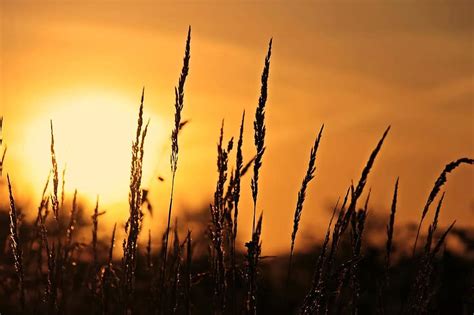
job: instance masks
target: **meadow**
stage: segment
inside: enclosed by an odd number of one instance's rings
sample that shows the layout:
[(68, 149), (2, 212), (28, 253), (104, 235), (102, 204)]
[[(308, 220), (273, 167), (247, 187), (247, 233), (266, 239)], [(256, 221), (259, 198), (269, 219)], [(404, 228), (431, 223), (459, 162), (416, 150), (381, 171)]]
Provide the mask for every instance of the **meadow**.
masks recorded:
[[(456, 228), (455, 221), (448, 227), (438, 227), (438, 220), (443, 204), (444, 194), (442, 190), (451, 172), (474, 163), (474, 159), (463, 157), (443, 165), (421, 211), (418, 226), (401, 227), (396, 224), (399, 180), (394, 178), (393, 196), (387, 217), (377, 218), (378, 228), (368, 224), (370, 192), (366, 185), (378, 157), (390, 132), (390, 126), (382, 133), (361, 171), (360, 177), (335, 204), (322, 242), (302, 253), (295, 251), (307, 190), (317, 175), (318, 153), (324, 134), (324, 125), (315, 128), (315, 136), (294, 208), (293, 230), (288, 231), (288, 255), (276, 257), (262, 256), (261, 232), (265, 227), (265, 214), (259, 207), (260, 170), (265, 165), (266, 137), (265, 117), (272, 48), (270, 39), (261, 77), (260, 95), (253, 117), (253, 138), (244, 128), (245, 119), (249, 119), (249, 113), (242, 112), (240, 132), (236, 137), (226, 137), (222, 121), (217, 147), (215, 193), (209, 207), (199, 212), (194, 220), (202, 225), (202, 233), (186, 229), (188, 222), (174, 215), (174, 198), (175, 178), (179, 175), (180, 145), (180, 132), (188, 122), (181, 117), (185, 102), (185, 85), (191, 63), (191, 29), (188, 30), (182, 69), (175, 90), (175, 112), (171, 139), (170, 167), (172, 176), (169, 203), (164, 220), (167, 227), (161, 238), (160, 250), (152, 250), (152, 237), (156, 232), (142, 228), (144, 218), (151, 215), (151, 204), (142, 185), (142, 170), (148, 124), (144, 116), (145, 91), (141, 95), (135, 136), (131, 149), (129, 196), (129, 216), (125, 226), (115, 225), (106, 240), (98, 237), (103, 213), (98, 199), (95, 209), (84, 209), (77, 198), (77, 190), (71, 203), (65, 201), (65, 177), (59, 169), (55, 152), (54, 124), (51, 120), (51, 169), (32, 222), (22, 220), (24, 210), (15, 198), (16, 191), (11, 187), (16, 174), (1, 174), (8, 188), (9, 209), (0, 212), (0, 243), (4, 244), (0, 261), (0, 314), (322, 314), (435, 314), (440, 313), (473, 314), (473, 244), (472, 231)], [(239, 222), (241, 190), (251, 188), (253, 222)], [(252, 225), (252, 236), (244, 243), (246, 250), (241, 252), (237, 243), (243, 238), (238, 233), (239, 225)], [(396, 244), (393, 235), (403, 229), (409, 229), (415, 237), (406, 240), (414, 244)], [(366, 245), (365, 239), (375, 233), (380, 238), (382, 228), (385, 246), (381, 248)], [(445, 247), (447, 237), (457, 237), (463, 245), (464, 254)], [(252, 140), (254, 144), (254, 155), (243, 157), (243, 142)], [(76, 234), (85, 231), (90, 234), (90, 243), (76, 241)], [(243, 176), (251, 177), (251, 187), (240, 186)], [(125, 230), (125, 239), (118, 239), (115, 232), (119, 229)], [(409, 254), (398, 249), (404, 246), (410, 248)], [(7, 152), (5, 148), (1, 162), (3, 166)], [(144, 246), (140, 238), (149, 240)]]

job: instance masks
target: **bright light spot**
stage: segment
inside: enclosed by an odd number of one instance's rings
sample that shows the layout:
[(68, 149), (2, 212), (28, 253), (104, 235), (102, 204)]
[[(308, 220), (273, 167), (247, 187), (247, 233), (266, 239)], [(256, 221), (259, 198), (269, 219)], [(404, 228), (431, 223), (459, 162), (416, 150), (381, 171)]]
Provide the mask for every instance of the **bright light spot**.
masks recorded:
[[(59, 173), (67, 164), (66, 179), (66, 191), (72, 192), (76, 187), (81, 195), (94, 200), (96, 195), (100, 195), (101, 200), (110, 203), (126, 201), (128, 196), (131, 154), (131, 147), (136, 131), (139, 103), (139, 94), (134, 101), (109, 93), (86, 93), (88, 94), (69, 95), (45, 100), (45, 108), (51, 108), (51, 111), (29, 123), (23, 141), (23, 149), (25, 162), (30, 172), (34, 188), (40, 191), (51, 165), (49, 119), (53, 120), (56, 154), (58, 161)], [(153, 156), (164, 147), (163, 142), (167, 140), (168, 131), (159, 117), (151, 115), (147, 109), (145, 100), (144, 120), (151, 118), (150, 126), (145, 143), (144, 182), (152, 176), (156, 165), (153, 165)]]

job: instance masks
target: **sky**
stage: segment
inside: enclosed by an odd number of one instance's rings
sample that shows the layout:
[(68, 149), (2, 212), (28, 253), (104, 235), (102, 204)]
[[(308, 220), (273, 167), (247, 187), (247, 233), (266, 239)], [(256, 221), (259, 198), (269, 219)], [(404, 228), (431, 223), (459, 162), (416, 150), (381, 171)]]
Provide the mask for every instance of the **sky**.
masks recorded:
[[(173, 118), (174, 90), (182, 64), (186, 34), (189, 24), (192, 28), (190, 75), (186, 84), (183, 117), (190, 120), (180, 136), (180, 152), (176, 186), (175, 215), (206, 208), (211, 200), (216, 180), (216, 149), (221, 121), (225, 119), (225, 137), (237, 136), (242, 110), (246, 111), (244, 160), (254, 155), (252, 122), (260, 91), (260, 78), (269, 39), (274, 38), (266, 115), (267, 136), (261, 176), (258, 210), (264, 212), (263, 240), (264, 255), (288, 251), (297, 195), (308, 161), (310, 148), (323, 122), (325, 129), (317, 157), (315, 178), (309, 186), (295, 250), (305, 250), (315, 240), (323, 238), (329, 216), (329, 210), (353, 180), (357, 181), (370, 153), (388, 125), (392, 127), (367, 183), (372, 190), (370, 207), (373, 217), (388, 215), (395, 178), (400, 177), (398, 223), (417, 222), (432, 185), (446, 163), (464, 156), (474, 157), (474, 90), (473, 3), (468, 1), (324, 1), (287, 3), (274, 1), (238, 2), (83, 1), (79, 4), (71, 1), (1, 1), (0, 82), (0, 115), (4, 116), (3, 137), (8, 150), (4, 168), (12, 178), (16, 194), (32, 216), (50, 167), (49, 144), (49, 122), (53, 121), (60, 170), (67, 164), (66, 185), (68, 197), (76, 188), (91, 212), (97, 194), (107, 212), (104, 219), (109, 225), (126, 220), (132, 137), (135, 128), (141, 90), (145, 86), (145, 117), (150, 118), (150, 130), (145, 144), (144, 187), (148, 189), (156, 213), (144, 223), (156, 230), (164, 229), (170, 189), (169, 142)], [(448, 177), (444, 207), (440, 220), (444, 226), (456, 219), (460, 227), (474, 223), (474, 170), (464, 165)], [(242, 202), (239, 223), (241, 243), (250, 238), (252, 210), (249, 175), (243, 181)], [(5, 177), (0, 181), (1, 205), (6, 203)]]

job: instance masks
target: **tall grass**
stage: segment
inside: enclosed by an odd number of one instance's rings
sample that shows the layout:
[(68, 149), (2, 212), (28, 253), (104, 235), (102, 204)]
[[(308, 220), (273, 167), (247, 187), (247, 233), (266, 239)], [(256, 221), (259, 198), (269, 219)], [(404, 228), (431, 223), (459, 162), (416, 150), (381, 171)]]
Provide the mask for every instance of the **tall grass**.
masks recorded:
[(270, 62), (272, 46), (272, 39), (269, 40), (268, 51), (264, 63), (264, 67), (261, 78), (261, 90), (257, 108), (256, 108), (254, 124), (254, 142), (256, 150), (256, 155), (253, 170), (253, 176), (251, 182), (251, 186), (253, 202), (253, 209), (252, 236), (255, 231), (255, 223), (257, 203), (259, 182), (259, 172), (262, 165), (263, 156), (265, 151), (265, 137), (266, 133), (265, 118), (265, 108), (267, 99), (268, 81), (270, 66)]
[[(435, 257), (441, 248), (448, 234), (454, 226), (455, 220), (441, 235), (433, 249), (432, 247), (433, 239), (437, 230), (438, 220), (444, 197), (444, 192), (438, 203), (432, 223), (429, 225), (426, 242), (423, 253), (418, 263), (418, 268), (415, 280), (412, 285), (408, 300), (404, 308), (404, 312), (408, 314), (422, 314), (427, 313), (428, 307), (434, 297), (433, 295), (434, 277), (436, 270), (435, 261)], [(437, 181), (439, 184), (441, 181)]]
[[(361, 177), (356, 187), (352, 185), (348, 191), (339, 212), (339, 215), (335, 226), (333, 230), (333, 236), (330, 250), (326, 257), (320, 257), (321, 263), (318, 262), (318, 269), (313, 280), (312, 286), (306, 296), (301, 309), (302, 314), (320, 313), (324, 309), (329, 307), (328, 290), (329, 281), (334, 271), (334, 261), (339, 245), (341, 239), (351, 219), (355, 214), (357, 201), (362, 194), (364, 188), (369, 174), (377, 156), (390, 129), (389, 126), (382, 136), (377, 145), (371, 154), (368, 161), (361, 174)], [(355, 233), (360, 233), (360, 235), (354, 234), (356, 237), (360, 237), (363, 230), (363, 222), (365, 219), (365, 214), (360, 214), (358, 220), (362, 220), (362, 222), (358, 222), (359, 228), (352, 231)], [(358, 243), (354, 243), (354, 259), (350, 264), (357, 263), (358, 255)], [(347, 210), (345, 210), (345, 206), (348, 200), (349, 191), (350, 193), (350, 202)], [(343, 271), (347, 268), (342, 268)]]
[(385, 268), (386, 273), (390, 267), (392, 247), (393, 245), (393, 238), (395, 218), (397, 206), (398, 192), (399, 182), (399, 178), (397, 178), (394, 189), (393, 198), (391, 206), (391, 209), (389, 222), (387, 226), (387, 236), (386, 249)]
[(387, 233), (387, 239), (385, 249), (384, 274), (383, 278), (380, 282), (377, 295), (377, 314), (385, 314), (386, 310), (385, 303), (383, 297), (385, 289), (389, 286), (389, 273), (390, 269), (392, 252), (393, 244), (393, 238), (395, 221), (395, 217), (397, 208), (398, 193), (399, 181), (398, 177), (395, 183), (393, 196), (390, 210), (389, 222), (386, 229)]
[(439, 192), (442, 186), (446, 183), (447, 179), (447, 175), (458, 167), (462, 164), (474, 164), (474, 159), (469, 158), (465, 157), (452, 162), (448, 163), (443, 170), (439, 176), (436, 180), (434, 185), (429, 195), (425, 205), (422, 212), (420, 221), (418, 227), (413, 249), (413, 255), (415, 255), (416, 248), (419, 235), (422, 224), (429, 210), (430, 205), (434, 200)]
[(287, 286), (290, 279), (292, 261), (295, 241), (298, 230), (301, 217), (303, 209), (303, 205), (306, 197), (306, 190), (309, 183), (314, 177), (314, 173), (316, 169), (315, 163), (316, 161), (316, 155), (319, 145), (321, 138), (324, 125), (321, 128), (312, 148), (311, 149), (309, 162), (307, 171), (303, 179), (301, 187), (298, 193), (297, 203), (293, 223), (293, 230), (291, 236), (290, 256), (289, 259), (287, 281)]
[(59, 177), (58, 172), (58, 165), (55, 150), (54, 132), (52, 119), (50, 122), (50, 131), (51, 135), (50, 150), (51, 160), (52, 166), (51, 170), (52, 176), (53, 191), (50, 197), (53, 215), (56, 223), (56, 241), (53, 241), (50, 248), (48, 245), (47, 231), (45, 227), (45, 222), (42, 222), (43, 226), (43, 237), (44, 245), (48, 259), (47, 261), (48, 265), (47, 286), (45, 294), (45, 299), (49, 313), (55, 314), (59, 311), (59, 307), (57, 299), (58, 293), (58, 287), (61, 289), (60, 277), (61, 275), (59, 271), (62, 270), (61, 250), (62, 246), (61, 241), (61, 233), (60, 210), (58, 194)]
[(166, 274), (166, 267), (168, 252), (168, 243), (170, 223), (172, 213), (174, 194), (176, 172), (178, 167), (179, 147), (179, 132), (182, 127), (181, 115), (184, 105), (184, 89), (187, 76), (189, 72), (190, 53), (191, 35), (191, 27), (189, 27), (186, 41), (184, 58), (183, 59), (183, 65), (180, 76), (178, 81), (178, 85), (175, 89), (175, 103), (174, 105), (175, 109), (174, 126), (171, 137), (172, 147), (170, 162), (172, 175), (171, 188), (168, 213), (167, 225), (165, 237), (163, 256), (164, 254), (161, 278), (161, 285), (160, 294), (162, 294), (164, 289), (163, 285)]
[(233, 207), (234, 211), (232, 220), (231, 235), (231, 259), (232, 293), (231, 297), (232, 303), (232, 309), (234, 314), (237, 307), (236, 302), (236, 283), (237, 279), (236, 250), (236, 244), (238, 232), (238, 221), (241, 185), (241, 178), (244, 174), (243, 173), (243, 153), (242, 149), (243, 145), (244, 129), (245, 115), (245, 111), (243, 111), (242, 116), (238, 140), (237, 145), (236, 154), (235, 171), (233, 179), (233, 186), (231, 190), (232, 195), (231, 199), (233, 203)]
[(132, 144), (132, 155), (131, 168), (130, 183), (129, 204), (130, 208), (129, 215), (125, 228), (127, 235), (126, 239), (123, 244), (124, 256), (122, 261), (122, 265), (124, 273), (123, 286), (124, 310), (124, 314), (132, 313), (134, 288), (135, 284), (135, 277), (138, 241), (138, 236), (140, 232), (143, 215), (141, 208), (142, 204), (141, 193), (142, 168), (144, 153), (144, 141), (146, 137), (148, 126), (148, 122), (143, 129), (143, 116), (144, 88), (141, 97), (135, 141)]
[(58, 189), (59, 179), (58, 170), (58, 166), (55, 152), (55, 148), (53, 124), (52, 119), (50, 122), (51, 139), (51, 143), (50, 148), (51, 154), (53, 182), (53, 193), (51, 196), (52, 208), (54, 216), (54, 217), (58, 223), (58, 230), (59, 228), (59, 210)]
[(211, 220), (212, 224), (210, 228), (213, 251), (212, 260), (214, 280), (214, 295), (217, 314), (223, 312), (225, 307), (225, 299), (227, 286), (226, 275), (224, 240), (226, 229), (225, 225), (226, 213), (226, 200), (224, 191), (227, 180), (228, 172), (228, 158), (233, 148), (233, 137), (228, 142), (226, 146), (223, 142), (224, 134), (224, 120), (220, 130), (219, 141), (217, 147), (217, 162), (218, 178), (214, 195), (214, 202), (210, 208)]
[(105, 211), (99, 212), (99, 196), (97, 196), (96, 203), (94, 209), (93, 215), (91, 216), (92, 222), (92, 244), (93, 264), (95, 272), (97, 270), (98, 262), (98, 254), (97, 247), (99, 224), (99, 216), (105, 214)]
[[(10, 178), (7, 174), (10, 209), (9, 226), (12, 277), (3, 273), (4, 265), (0, 266), (0, 280), (8, 280), (0, 286), (1, 294), (13, 283), (15, 296), (8, 305), (19, 304), (11, 309), (28, 314), (146, 314), (154, 313), (169, 314), (213, 313), (218, 314), (253, 314), (264, 313), (269, 302), (291, 305), (279, 301), (280, 297), (271, 295), (270, 282), (286, 281), (284, 297), (289, 300), (298, 284), (294, 280), (289, 287), (293, 259), (296, 265), (295, 245), (308, 188), (315, 175), (317, 154), (324, 126), (320, 130), (312, 146), (306, 172), (298, 192), (292, 231), (288, 231), (291, 241), (288, 257), (284, 256), (284, 270), (270, 274), (265, 273), (278, 258), (262, 256), (263, 210), (256, 220), (260, 175), (265, 149), (266, 125), (265, 118), (272, 39), (269, 43), (261, 79), (260, 95), (253, 124), (255, 156), (245, 163), (243, 155), (245, 110), (241, 118), (234, 166), (231, 158), (235, 138), (224, 141), (224, 122), (221, 127), (217, 145), (217, 178), (213, 200), (206, 212), (209, 259), (201, 259), (199, 254), (194, 254), (194, 247), (206, 241), (204, 236), (190, 230), (181, 230), (176, 216), (174, 226), (170, 225), (172, 215), (176, 172), (178, 167), (179, 132), (186, 123), (181, 117), (184, 106), (184, 87), (189, 70), (191, 31), (189, 27), (181, 73), (175, 90), (174, 123), (171, 139), (171, 188), (166, 225), (159, 250), (153, 251), (152, 230), (148, 230), (146, 245), (139, 248), (140, 235), (146, 214), (142, 210), (146, 202), (151, 216), (151, 208), (148, 191), (142, 188), (144, 147), (149, 124), (143, 121), (144, 89), (141, 94), (136, 133), (132, 142), (129, 193), (129, 212), (125, 227), (121, 263), (114, 261), (117, 223), (113, 228), (110, 240), (104, 241), (99, 238), (100, 225), (99, 218), (106, 211), (99, 211), (98, 196), (87, 232), (91, 240), (86, 243), (79, 240), (79, 229), (86, 224), (80, 216), (78, 192), (74, 190), (68, 215), (69, 202), (65, 203), (66, 167), (62, 173), (61, 194), (59, 198), (59, 177), (52, 120), (50, 150), (51, 168), (44, 186), (31, 233), (23, 233), (22, 213), (16, 205)], [(370, 190), (364, 193), (370, 175), (389, 131), (388, 127), (371, 153), (357, 183), (351, 182), (343, 199), (337, 201), (332, 212), (323, 241), (312, 264), (313, 277), (303, 285), (305, 293), (291, 310), (277, 309), (282, 313), (318, 314), (365, 313), (364, 305), (372, 287), (367, 288), (367, 276), (375, 285), (377, 293), (375, 311), (380, 314), (392, 313), (423, 314), (430, 312), (437, 295), (437, 280), (441, 272), (437, 257), (454, 225), (438, 232), (444, 192), (439, 200), (432, 221), (428, 227), (424, 249), (411, 268), (415, 273), (401, 307), (389, 306), (389, 296), (395, 273), (393, 259), (396, 249), (394, 233), (398, 199), (398, 177), (395, 183), (386, 232), (386, 243), (381, 255), (380, 276), (373, 266), (366, 267), (368, 260), (364, 246), (368, 227)], [(415, 251), (421, 226), (450, 172), (462, 164), (474, 164), (471, 158), (462, 158), (448, 164), (436, 181), (422, 212), (414, 247)], [(252, 212), (252, 237), (245, 245), (245, 252), (239, 251), (238, 227), (239, 211)], [(240, 203), (242, 179), (253, 165), (251, 183), (252, 204), (249, 210)], [(173, 241), (168, 250), (170, 232)], [(261, 260), (265, 258), (271, 262), (265, 265)], [(363, 273), (371, 267), (369, 276)], [(84, 247), (86, 255), (81, 257)], [(108, 246), (108, 252), (101, 253)]]
[(16, 207), (14, 199), (9, 175), (7, 175), (8, 189), (9, 193), (10, 207), (10, 228), (11, 248), (13, 253), (14, 259), (15, 269), (18, 276), (19, 290), (20, 297), (19, 295), (20, 304), (22, 312), (25, 310), (25, 300), (24, 277), (23, 256), (23, 252), (20, 243), (19, 226), (19, 214)]

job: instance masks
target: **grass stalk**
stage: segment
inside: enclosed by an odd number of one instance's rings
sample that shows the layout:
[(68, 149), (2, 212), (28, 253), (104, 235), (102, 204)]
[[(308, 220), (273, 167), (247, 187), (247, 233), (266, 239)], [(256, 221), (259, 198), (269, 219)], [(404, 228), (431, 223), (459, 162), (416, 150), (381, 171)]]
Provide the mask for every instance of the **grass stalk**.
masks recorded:
[(222, 121), (219, 140), (217, 147), (217, 166), (218, 176), (215, 193), (214, 194), (214, 203), (211, 205), (210, 210), (212, 226), (210, 227), (214, 256), (213, 254), (214, 278), (214, 296), (217, 312), (223, 312), (225, 307), (226, 283), (226, 271), (224, 258), (225, 217), (226, 199), (224, 195), (224, 189), (228, 174), (228, 158), (230, 153), (233, 148), (233, 138), (231, 138), (226, 147), (223, 143), (224, 133), (224, 121)]
[(98, 264), (98, 258), (97, 245), (99, 225), (99, 217), (104, 214), (105, 214), (105, 211), (99, 212), (99, 196), (97, 196), (93, 214), (91, 217), (93, 225), (92, 228), (92, 248), (93, 260), (94, 272), (98, 271), (97, 270)]
[(257, 314), (257, 285), (258, 265), (261, 253), (261, 243), (260, 239), (261, 235), (262, 227), (263, 212), (260, 216), (251, 240), (244, 245), (247, 247), (247, 278), (248, 286), (246, 302), (246, 309), (248, 314)]
[(53, 193), (51, 196), (52, 207), (54, 218), (55, 218), (58, 225), (58, 235), (59, 233), (59, 210), (58, 189), (59, 179), (58, 170), (58, 166), (55, 151), (54, 133), (52, 120), (50, 120), (51, 142), (50, 146), (52, 166), (53, 184)]
[(464, 157), (452, 162), (448, 163), (443, 170), (439, 176), (436, 180), (434, 185), (430, 193), (423, 209), (420, 221), (417, 230), (417, 232), (413, 248), (413, 257), (415, 254), (418, 240), (421, 227), (424, 220), (429, 210), (430, 205), (434, 200), (439, 192), (442, 186), (446, 183), (447, 179), (447, 175), (458, 167), (462, 164), (470, 164), (470, 165), (474, 164), (474, 159)]
[(245, 110), (243, 110), (240, 128), (239, 137), (237, 144), (236, 157), (236, 166), (234, 178), (234, 184), (232, 198), (234, 206), (233, 221), (231, 247), (231, 265), (232, 287), (232, 312), (235, 313), (237, 307), (236, 302), (236, 294), (237, 296), (236, 287), (236, 242), (238, 230), (238, 220), (239, 208), (241, 185), (241, 180), (243, 168), (243, 153), (242, 149), (243, 145), (243, 140), (245, 117)]
[(171, 187), (169, 204), (166, 233), (165, 237), (164, 246), (163, 266), (161, 269), (162, 272), (160, 290), (159, 295), (163, 294), (168, 252), (168, 242), (172, 212), (174, 195), (176, 173), (178, 164), (179, 144), (178, 138), (179, 132), (182, 127), (181, 119), (181, 115), (184, 105), (184, 89), (187, 76), (189, 72), (190, 53), (191, 33), (191, 28), (189, 26), (185, 48), (185, 52), (183, 60), (183, 65), (180, 76), (178, 81), (178, 85), (175, 89), (175, 111), (174, 128), (171, 136), (172, 146), (172, 150), (170, 158), (170, 162), (172, 175)]
[(310, 153), (310, 157), (307, 170), (302, 182), (300, 190), (298, 194), (297, 202), (294, 216), (293, 225), (293, 230), (291, 236), (291, 241), (289, 261), (288, 268), (287, 279), (286, 283), (288, 288), (291, 274), (292, 261), (295, 242), (303, 209), (304, 202), (306, 197), (306, 193), (307, 187), (309, 183), (314, 177), (314, 173), (316, 169), (315, 163), (316, 161), (316, 155), (322, 135), (324, 124), (320, 130), (318, 135), (314, 143)]
[(129, 218), (125, 227), (127, 235), (123, 245), (124, 251), (124, 256), (122, 261), (124, 274), (124, 279), (122, 288), (124, 296), (124, 314), (132, 312), (135, 281), (136, 261), (138, 241), (138, 236), (140, 231), (143, 214), (141, 210), (142, 204), (141, 192), (142, 168), (144, 153), (144, 142), (148, 128), (148, 123), (143, 128), (143, 114), (144, 90), (143, 88), (141, 97), (135, 141), (132, 144), (132, 156), (130, 182), (129, 207), (130, 205)]
[(255, 114), (254, 127), (254, 142), (256, 149), (256, 156), (253, 171), (253, 177), (251, 181), (251, 186), (253, 202), (253, 211), (252, 232), (252, 236), (255, 231), (256, 212), (257, 204), (258, 190), (259, 172), (262, 165), (263, 156), (265, 151), (265, 137), (266, 133), (265, 118), (265, 108), (267, 99), (268, 81), (270, 66), (270, 62), (272, 47), (272, 38), (270, 40), (261, 78), (261, 89), (258, 103)]
[(19, 225), (20, 215), (16, 207), (11, 185), (10, 178), (7, 173), (7, 179), (9, 195), (10, 207), (10, 211), (9, 215), (10, 219), (10, 230), (11, 248), (14, 258), (14, 263), (16, 272), (18, 276), (19, 296), (20, 305), (22, 314), (25, 310), (25, 296), (24, 275), (23, 258), (23, 254), (21, 246), (19, 231)]

